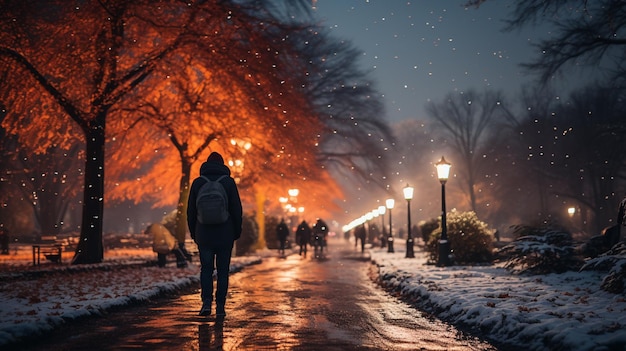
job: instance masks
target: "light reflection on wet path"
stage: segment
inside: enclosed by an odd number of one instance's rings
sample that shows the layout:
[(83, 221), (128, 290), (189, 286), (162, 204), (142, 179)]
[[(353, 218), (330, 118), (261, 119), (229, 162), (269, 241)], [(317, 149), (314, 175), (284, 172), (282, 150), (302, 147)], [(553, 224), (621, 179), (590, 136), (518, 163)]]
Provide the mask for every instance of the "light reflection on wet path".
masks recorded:
[(140, 306), (110, 313), (106, 318), (90, 319), (46, 342), (46, 350), (120, 350), (139, 349), (162, 350), (386, 350), (497, 350), (492, 345), (470, 338), (445, 324), (421, 316), (419, 312), (383, 291), (368, 278), (369, 258), (354, 250), (353, 246), (341, 241), (331, 241), (327, 257), (320, 259), (311, 257), (303, 258), (296, 254), (285, 258), (273, 257), (264, 259), (262, 264), (247, 267), (241, 272), (231, 275), (229, 294), (226, 308), (227, 316), (223, 323), (217, 322), (214, 317), (198, 317), (197, 312), (201, 305), (198, 292), (148, 306)]
[[(227, 317), (218, 333), (222, 339), (224, 350), (453, 350), (496, 350), (493, 346), (468, 338), (445, 324), (422, 317), (419, 312), (385, 293), (368, 278), (369, 258), (364, 257), (351, 246), (343, 242), (336, 241), (330, 243), (330, 252), (322, 259), (292, 255), (285, 259), (275, 258), (266, 259), (263, 264), (247, 268), (241, 273), (231, 276), (230, 296), (227, 305)], [(215, 331), (215, 323), (210, 321), (202, 332)], [(215, 347), (214, 339), (201, 335), (200, 339), (213, 341), (208, 346)], [(200, 342), (198, 349), (205, 349)]]

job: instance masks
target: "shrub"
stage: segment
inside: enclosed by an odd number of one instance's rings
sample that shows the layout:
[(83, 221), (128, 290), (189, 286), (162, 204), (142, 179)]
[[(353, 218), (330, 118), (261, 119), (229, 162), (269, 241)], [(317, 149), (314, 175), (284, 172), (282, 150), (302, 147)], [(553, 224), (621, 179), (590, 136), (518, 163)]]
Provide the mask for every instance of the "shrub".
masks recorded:
[[(454, 262), (461, 264), (478, 263), (492, 262), (493, 238), (487, 224), (479, 220), (474, 211), (464, 212), (459, 212), (453, 210), (446, 215), (447, 230), (447, 234)], [(441, 234), (441, 227), (439, 224), (438, 228), (431, 232), (427, 242), (426, 249), (430, 254), (431, 260), (435, 262), (438, 260), (438, 244)], [(440, 219), (437, 219), (437, 223), (440, 224)]]
[(602, 289), (608, 292), (615, 293), (626, 293), (625, 285), (626, 275), (626, 244), (623, 242), (619, 242), (607, 252), (586, 262), (580, 270), (586, 270), (607, 271), (608, 275), (604, 277), (601, 286)]
[(575, 257), (575, 247), (573, 242), (571, 233), (562, 228), (550, 224), (546, 224), (538, 227), (523, 225), (512, 226), (514, 234), (517, 238), (510, 244), (503, 247), (500, 251), (506, 258), (505, 268), (516, 273), (542, 274), (553, 273), (560, 273), (580, 267), (581, 261)]
[(242, 233), (240, 238), (236, 242), (236, 255), (243, 255), (254, 251), (255, 245), (258, 241), (259, 235), (259, 229), (257, 223), (256, 223), (254, 214), (244, 214), (243, 218), (242, 227)]
[(588, 257), (594, 258), (599, 256), (599, 255), (608, 251), (616, 244), (619, 242), (620, 234), (619, 225), (613, 225), (613, 226), (605, 228), (600, 235), (593, 236), (586, 242), (581, 245), (580, 250), (582, 254)]
[(432, 219), (425, 221), (420, 222), (419, 227), (420, 232), (422, 236), (424, 243), (428, 243), (430, 239), (433, 232), (434, 231), (440, 226), (440, 219), (438, 218), (432, 218)]

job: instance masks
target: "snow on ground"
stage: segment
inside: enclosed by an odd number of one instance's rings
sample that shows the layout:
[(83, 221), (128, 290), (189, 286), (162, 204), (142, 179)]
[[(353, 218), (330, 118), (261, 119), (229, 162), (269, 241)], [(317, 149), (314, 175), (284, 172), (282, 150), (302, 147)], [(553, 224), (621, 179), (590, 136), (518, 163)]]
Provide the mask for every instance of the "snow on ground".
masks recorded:
[[(43, 270), (33, 270), (31, 261), (22, 259), (14, 260), (9, 264), (7, 259), (2, 260), (3, 265), (10, 268), (0, 271), (0, 346), (14, 343), (22, 339), (50, 331), (68, 321), (81, 317), (101, 314), (108, 309), (144, 301), (191, 286), (199, 284), (200, 267), (197, 261), (183, 269), (177, 268), (173, 262), (162, 268), (146, 263), (156, 260), (156, 255), (146, 248), (142, 253), (125, 256), (106, 255), (114, 258), (107, 258), (103, 264), (74, 266), (45, 264)], [(237, 271), (248, 265), (262, 262), (260, 256), (233, 257), (230, 271)], [(19, 271), (20, 263), (24, 266), (25, 270)]]
[[(416, 258), (406, 259), (401, 249), (389, 254), (385, 249), (370, 249), (372, 261), (379, 267), (379, 279), (388, 288), (398, 292), (421, 309), (453, 324), (473, 328), (496, 341), (519, 345), (527, 350), (626, 350), (626, 296), (604, 292), (599, 288), (602, 277), (601, 273), (591, 271), (535, 276), (514, 276), (499, 266), (466, 266), (438, 267), (426, 264), (426, 255), (420, 251), (416, 251)], [(14, 270), (0, 272), (0, 346), (12, 343), (22, 338), (46, 332), (75, 318), (100, 314), (110, 308), (145, 300), (198, 283), (199, 267), (196, 262), (186, 269), (177, 269), (173, 263), (164, 269), (145, 265), (146, 261), (155, 259), (154, 254), (146, 250), (143, 255), (128, 257), (115, 257), (99, 265), (65, 266), (57, 269), (75, 269), (69, 280), (67, 273), (55, 272), (54, 266), (38, 277), (22, 276)], [(258, 256), (233, 258), (232, 270), (262, 261), (263, 252)], [(143, 265), (142, 269), (123, 268), (123, 266)]]
[(438, 267), (426, 264), (427, 259), (423, 252), (416, 252), (416, 258), (404, 258), (404, 252), (388, 253), (384, 250), (375, 249), (371, 251), (372, 260), (379, 268), (379, 279), (389, 288), (398, 292), (421, 309), (455, 325), (468, 327), (503, 343), (518, 345), (526, 350), (626, 350), (626, 299), (624, 295), (608, 293), (600, 289), (603, 274), (595, 271), (572, 272), (533, 276), (520, 276), (512, 275), (500, 265), (490, 266), (464, 266)]

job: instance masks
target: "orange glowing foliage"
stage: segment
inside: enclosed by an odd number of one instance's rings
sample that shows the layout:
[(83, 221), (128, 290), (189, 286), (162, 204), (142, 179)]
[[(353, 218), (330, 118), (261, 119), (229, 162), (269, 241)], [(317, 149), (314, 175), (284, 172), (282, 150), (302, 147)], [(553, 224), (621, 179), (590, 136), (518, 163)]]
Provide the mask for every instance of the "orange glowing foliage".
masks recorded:
[[(282, 213), (278, 199), (294, 186), (302, 190), (298, 205), (305, 207), (307, 217), (327, 217), (338, 208), (335, 201), (344, 195), (320, 160), (324, 159), (379, 154), (365, 151), (372, 138), (368, 128), (337, 128), (354, 115), (362, 118), (377, 114), (376, 106), (365, 103), (353, 104), (346, 94), (341, 95), (323, 86), (324, 75), (317, 81), (308, 81), (316, 68), (288, 42), (267, 34), (266, 27), (273, 25), (248, 19), (249, 14), (237, 13), (221, 2), (193, 3), (193, 12), (180, 8), (177, 2), (162, 2), (160, 7), (120, 0), (104, 4), (88, 2), (78, 10), (58, 4), (59, 11), (72, 20), (72, 26), (55, 23), (56, 34), (70, 36), (70, 54), (57, 46), (33, 59), (30, 55), (36, 51), (21, 53), (54, 79), (49, 82), (59, 94), (51, 94), (50, 89), (38, 82), (32, 72), (3, 56), (0, 48), (0, 59), (22, 71), (26, 80), (12, 75), (10, 85), (21, 86), (33, 94), (21, 95), (18, 89), (11, 89), (11, 112), (6, 124), (26, 142), (36, 140), (35, 145), (45, 145), (55, 138), (69, 145), (85, 138), (88, 144), (91, 138), (89, 131), (100, 128), (106, 131), (106, 156), (87, 169), (99, 171), (91, 179), (102, 179), (106, 191), (96, 192), (86, 199), (102, 199), (106, 205), (129, 200), (158, 207), (175, 207), (184, 214), (189, 184), (198, 174), (200, 166), (211, 151), (220, 151), (227, 161), (240, 161), (242, 166), (232, 168), (247, 209), (275, 214)], [(51, 117), (43, 124), (33, 123), (18, 112), (28, 109), (34, 98), (46, 102), (34, 107), (33, 115), (39, 118)], [(329, 133), (344, 141), (342, 145), (325, 142), (325, 148), (320, 146)], [(330, 105), (335, 106), (333, 121), (322, 113)], [(315, 87), (328, 91), (330, 100), (320, 99)], [(354, 145), (344, 139), (357, 138), (361, 151), (356, 156)], [(230, 140), (244, 140), (252, 146), (247, 150)], [(329, 103), (335, 95), (337, 100), (350, 102), (345, 106)], [(363, 106), (363, 111), (350, 110), (347, 105)], [(255, 206), (260, 198), (265, 199), (263, 210)], [(178, 217), (177, 231), (184, 226), (184, 218)], [(103, 6), (110, 6), (111, 19), (102, 10)], [(99, 228), (88, 222), (82, 228)], [(68, 114), (76, 123), (66, 123)], [(102, 218), (94, 213), (88, 218)]]
[[(10, 75), (6, 74), (0, 82), (0, 91), (2, 91), (2, 104), (8, 107), (6, 117), (2, 119), (1, 126), (8, 132), (16, 135), (21, 146), (29, 152), (37, 154), (45, 154), (47, 149), (52, 146), (67, 150), (84, 137), (76, 124), (65, 121), (58, 117), (64, 113), (53, 98), (37, 89), (35, 80), (22, 68), (9, 60), (0, 58), (0, 67), (15, 73)], [(22, 89), (12, 89), (17, 86)]]
[[(111, 199), (151, 202), (155, 207), (174, 206), (179, 202), (186, 203), (184, 187), (199, 174), (199, 167), (211, 151), (222, 152), (226, 160), (241, 160), (244, 166), (240, 174), (232, 174), (241, 180), (241, 194), (247, 202), (253, 203), (255, 192), (285, 179), (318, 181), (317, 188), (333, 187), (331, 178), (322, 172), (316, 157), (316, 136), (322, 128), (321, 124), (307, 108), (308, 102), (296, 92), (284, 89), (278, 94), (268, 93), (261, 89), (255, 96), (246, 91), (222, 68), (210, 71), (194, 63), (194, 58), (185, 60), (186, 74), (161, 80), (155, 78), (156, 92), (119, 112), (125, 117), (115, 119), (110, 128), (115, 136), (109, 143), (112, 147), (107, 185), (107, 193)], [(246, 151), (230, 140), (247, 140), (251, 146)], [(184, 164), (192, 165), (190, 175), (186, 173)], [(281, 196), (287, 189), (280, 189)], [(338, 195), (339, 191), (327, 191)]]
[[(154, 184), (138, 186), (123, 185), (123, 177), (107, 184), (118, 184), (125, 197), (140, 198), (142, 192), (150, 191), (152, 196), (163, 196), (167, 184), (157, 184), (163, 180), (176, 184), (167, 172), (175, 172), (175, 160), (170, 155), (178, 152), (182, 176), (179, 183), (183, 199), (189, 169), (212, 148), (228, 150), (230, 137), (247, 137), (268, 154), (280, 152), (272, 149), (277, 140), (285, 144), (284, 149), (297, 154), (290, 146), (312, 148), (311, 137), (294, 133), (299, 143), (282, 141), (284, 120), (294, 121), (291, 125), (314, 134), (316, 122), (304, 101), (288, 78), (301, 65), (282, 39), (289, 31), (291, 20), (275, 6), (270, 11), (271, 2), (255, 3), (248, 7), (229, 1), (211, 1), (195, 2), (124, 0), (71, 2), (34, 0), (27, 2), (1, 1), (4, 20), (0, 21), (0, 73), (9, 75), (0, 85), (9, 90), (7, 112), (3, 124), (9, 133), (16, 134), (33, 149), (43, 150), (51, 144), (69, 146), (63, 143), (76, 137), (86, 143), (85, 189), (81, 238), (74, 263), (92, 263), (102, 261), (102, 226), (103, 200), (109, 200), (104, 191), (105, 175), (133, 174), (134, 178), (154, 173)], [(201, 105), (190, 103), (186, 96), (200, 96), (204, 98)], [(152, 172), (154, 161), (165, 162)], [(167, 146), (166, 140), (176, 147), (174, 153)], [(106, 138), (112, 142), (104, 154)], [(280, 3), (289, 6), (304, 1)], [(154, 149), (163, 151), (155, 159)], [(180, 89), (180, 95), (170, 89)], [(110, 173), (105, 167), (114, 167)]]

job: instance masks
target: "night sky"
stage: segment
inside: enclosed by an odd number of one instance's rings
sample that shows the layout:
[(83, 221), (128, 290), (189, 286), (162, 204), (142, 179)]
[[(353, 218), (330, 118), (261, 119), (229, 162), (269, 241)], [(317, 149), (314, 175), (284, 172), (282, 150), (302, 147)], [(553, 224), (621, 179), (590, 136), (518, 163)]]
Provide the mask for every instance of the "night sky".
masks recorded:
[(479, 8), (463, 8), (463, 0), (319, 0), (314, 2), (316, 15), (323, 26), (330, 28), (334, 36), (351, 41), (363, 54), (361, 62), (365, 68), (372, 71), (372, 78), (383, 95), (389, 119), (393, 122), (411, 118), (426, 119), (424, 108), (427, 101), (440, 102), (447, 93), (455, 91), (465, 91), (472, 88), (480, 92), (486, 89), (502, 90), (508, 97), (515, 97), (524, 84), (532, 82), (536, 77), (523, 70), (519, 64), (537, 56), (537, 49), (531, 45), (550, 34), (546, 29), (528, 27), (521, 31), (503, 32), (505, 16), (512, 11), (512, 1), (489, 1)]

